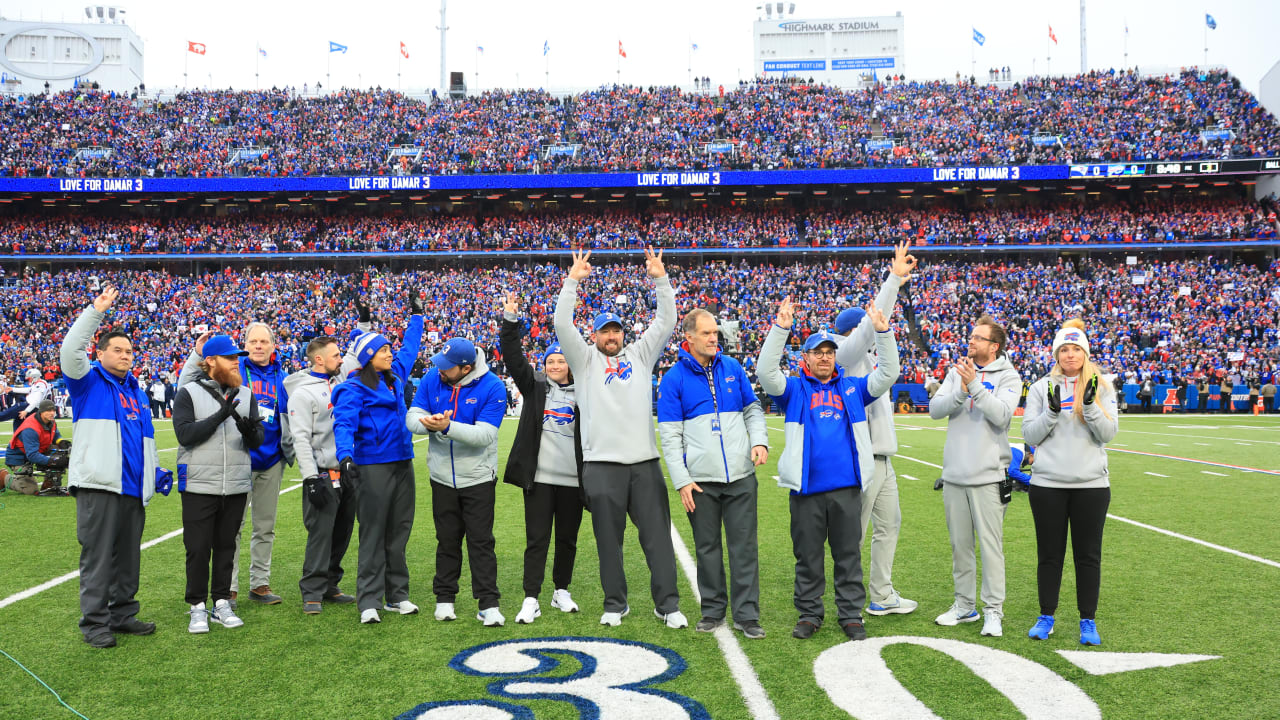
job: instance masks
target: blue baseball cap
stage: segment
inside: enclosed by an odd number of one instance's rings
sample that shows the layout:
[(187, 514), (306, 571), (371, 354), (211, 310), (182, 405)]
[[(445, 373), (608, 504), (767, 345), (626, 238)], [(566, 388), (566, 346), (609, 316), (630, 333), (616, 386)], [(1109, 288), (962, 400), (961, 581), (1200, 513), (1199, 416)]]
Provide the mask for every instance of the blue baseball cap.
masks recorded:
[(220, 334), (212, 337), (207, 340), (202, 349), (202, 357), (206, 359), (213, 356), (247, 356), (249, 353), (238, 348), (229, 336), (224, 334)]
[(476, 349), (473, 343), (465, 338), (455, 337), (446, 341), (440, 351), (431, 357), (432, 364), (440, 370), (448, 370), (461, 365), (475, 364)]
[(598, 332), (608, 324), (617, 324), (621, 330), (623, 326), (622, 318), (614, 312), (606, 311), (598, 314), (593, 321), (593, 331)]
[(822, 344), (829, 343), (838, 348), (839, 345), (837, 336), (825, 330), (810, 335), (803, 345), (803, 351), (808, 352), (817, 348)]
[(865, 317), (866, 313), (864, 309), (857, 307), (853, 307), (844, 310), (838, 314), (835, 320), (834, 327), (836, 333), (842, 335), (847, 335), (860, 324)]

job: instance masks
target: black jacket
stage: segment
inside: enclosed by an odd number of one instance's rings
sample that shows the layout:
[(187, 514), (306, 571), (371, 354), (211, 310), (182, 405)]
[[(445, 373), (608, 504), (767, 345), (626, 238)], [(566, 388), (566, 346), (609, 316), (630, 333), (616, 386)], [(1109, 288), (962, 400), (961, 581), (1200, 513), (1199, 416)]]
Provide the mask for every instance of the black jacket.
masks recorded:
[[(542, 431), (543, 416), (550, 382), (543, 373), (535, 371), (525, 357), (520, 336), (520, 322), (509, 321), (504, 318), (500, 334), (500, 350), (507, 369), (524, 399), (518, 428), (506, 464), (503, 481), (520, 487), (527, 492), (532, 489), (536, 474)], [(580, 425), (575, 423), (574, 445), (578, 476), (581, 477), (582, 459)]]

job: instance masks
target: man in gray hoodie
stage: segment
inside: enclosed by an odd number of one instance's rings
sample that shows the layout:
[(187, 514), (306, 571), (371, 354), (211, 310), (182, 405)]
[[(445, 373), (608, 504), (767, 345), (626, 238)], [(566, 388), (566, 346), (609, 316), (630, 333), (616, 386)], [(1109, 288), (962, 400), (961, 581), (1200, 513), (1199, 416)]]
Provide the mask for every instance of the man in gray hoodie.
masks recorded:
[(659, 251), (645, 250), (647, 272), (656, 284), (657, 312), (653, 321), (638, 340), (625, 346), (622, 319), (612, 312), (601, 312), (593, 321), (593, 346), (586, 343), (574, 322), (578, 284), (591, 274), (590, 252), (574, 251), (572, 265), (556, 303), (555, 330), (575, 381), (580, 418), (583, 459), (582, 482), (591, 514), (599, 558), (601, 582), (605, 597), (601, 625), (617, 626), (629, 611), (622, 548), (627, 515), (634, 521), (651, 574), (651, 592), (657, 616), (670, 628), (688, 627), (687, 618), (679, 611), (674, 552), (670, 534), (670, 507), (654, 434), (652, 372), (675, 328), (676, 316), (674, 293)]
[(982, 635), (1000, 637), (1005, 584), (1002, 531), (1007, 499), (1002, 496), (1001, 485), (1011, 458), (1007, 433), (1020, 398), (1021, 382), (1019, 374), (1005, 356), (1008, 337), (1004, 328), (987, 315), (978, 319), (969, 336), (967, 357), (951, 366), (940, 389), (930, 401), (930, 416), (935, 419), (948, 418), (942, 470), (945, 515), (951, 540), (955, 599), (951, 608), (935, 619), (943, 627), (977, 620), (975, 535), (982, 554), (982, 599), (985, 607)]
[(283, 382), (288, 396), (289, 424), (301, 473), (304, 480), (303, 503), (303, 521), (308, 533), (299, 588), (302, 596), (304, 614), (320, 614), (323, 602), (350, 604), (356, 599), (338, 588), (344, 573), (342, 564), (353, 530), (356, 511), (355, 491), (341, 480), (334, 436), (331, 391), (340, 381), (343, 359), (335, 337), (318, 337), (305, 348), (310, 368), (289, 375)]

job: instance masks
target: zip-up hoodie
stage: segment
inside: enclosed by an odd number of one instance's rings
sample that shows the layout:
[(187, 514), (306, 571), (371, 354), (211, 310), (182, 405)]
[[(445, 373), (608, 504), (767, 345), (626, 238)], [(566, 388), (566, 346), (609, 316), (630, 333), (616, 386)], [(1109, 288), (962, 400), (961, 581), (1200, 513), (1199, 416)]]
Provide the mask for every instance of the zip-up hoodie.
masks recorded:
[(393, 390), (380, 378), (376, 388), (370, 389), (356, 375), (339, 384), (332, 392), (333, 414), (333, 429), (337, 459), (352, 458), (357, 465), (389, 463), (414, 459), (413, 439), (405, 424), (404, 378), (409, 377), (421, 349), (424, 322), (421, 315), (412, 315), (408, 324), (401, 349), (395, 354), (391, 370), (395, 385)]
[(824, 452), (822, 448), (814, 446), (810, 435), (805, 432), (805, 426), (812, 421), (809, 415), (822, 409), (811, 407), (811, 398), (825, 387), (831, 387), (839, 398), (853, 438), (859, 484), (862, 478), (870, 478), (874, 470), (874, 460), (865, 409), (878, 397), (889, 390), (898, 376), (900, 367), (896, 341), (891, 330), (875, 334), (876, 351), (881, 360), (879, 366), (868, 376), (847, 376), (837, 363), (832, 379), (825, 383), (820, 382), (805, 370), (801, 377), (787, 377), (780, 368), (784, 347), (791, 330), (773, 324), (763, 346), (758, 361), (760, 385), (765, 392), (772, 396), (785, 412), (785, 446), (778, 462), (778, 485), (799, 494), (806, 494), (810, 483), (810, 459), (816, 453)]
[[(221, 405), (207, 390), (223, 395), (227, 390), (202, 372), (178, 391), (173, 407), (173, 426), (178, 441), (177, 476), (179, 492), (223, 496), (248, 493), (251, 488), (250, 450), (262, 442), (263, 432), (259, 424), (251, 436), (243, 436), (232, 417), (220, 418)], [(257, 418), (259, 407), (247, 385), (240, 385), (233, 400), (238, 401), (237, 412), (247, 417)]]
[(949, 370), (942, 385), (930, 402), (930, 416), (934, 419), (949, 418), (944, 449), (942, 479), (948, 483), (967, 486), (977, 486), (999, 482), (1004, 477), (1011, 458), (1008, 439), (1008, 431), (1021, 394), (1021, 380), (1018, 373), (1006, 357), (1001, 356), (987, 366), (979, 368), (975, 379), (965, 387), (954, 369)]
[(308, 369), (291, 374), (283, 381), (288, 395), (289, 425), (300, 471), (304, 479), (319, 474), (319, 468), (335, 469), (339, 466), (333, 429), (332, 390), (340, 381), (338, 377), (321, 378)]
[(677, 363), (664, 375), (659, 388), (658, 417), (663, 453), (673, 486), (677, 490), (691, 483), (732, 482), (755, 474), (755, 466), (751, 459), (751, 449), (757, 445), (769, 446), (763, 411), (749, 380), (737, 360), (718, 351), (706, 368), (689, 352), (687, 343), (682, 343)]
[(614, 357), (607, 356), (585, 341), (574, 322), (574, 312), (577, 301), (578, 281), (567, 277), (557, 300), (554, 319), (556, 334), (574, 377), (581, 425), (581, 441), (584, 461), (635, 464), (655, 459), (659, 456), (654, 434), (652, 407), (653, 378), (652, 372), (676, 325), (675, 299), (669, 276), (655, 278), (657, 311), (654, 319), (639, 339), (626, 346)]
[[(1118, 430), (1117, 394), (1105, 380), (1100, 380), (1095, 402), (1084, 407), (1082, 423), (1073, 412), (1076, 379), (1058, 375), (1048, 375), (1033, 384), (1028, 394), (1022, 432), (1024, 439), (1037, 448), (1031, 484), (1050, 488), (1077, 489), (1109, 487), (1108, 459), (1105, 447), (1115, 436)], [(1050, 412), (1046, 395), (1051, 384), (1060, 387), (1061, 409), (1058, 413)]]
[[(474, 368), (453, 387), (442, 380), (438, 368), (433, 367), (424, 374), (406, 417), (405, 426), (414, 434), (428, 434), (428, 467), (432, 481), (454, 488), (470, 487), (495, 480), (498, 465), (497, 452), (498, 429), (506, 412), (506, 391), (503, 382), (489, 370), (482, 350), (476, 348)], [(425, 416), (452, 411), (449, 427), (443, 432), (428, 431), (421, 421)]]
[[(868, 318), (864, 318), (845, 340), (840, 341), (837, 353), (837, 363), (851, 376), (865, 376), (872, 373), (878, 361), (875, 349), (875, 332), (873, 322)], [(896, 454), (898, 446), (891, 393), (885, 392), (866, 408), (873, 455), (888, 457)], [(898, 292), (903, 283), (902, 278), (890, 272), (879, 290), (875, 302), (878, 309), (887, 317), (891, 317), (896, 303)]]
[[(259, 408), (258, 414), (261, 420), (265, 439), (262, 445), (250, 451), (252, 470), (259, 471), (269, 469), (283, 459), (289, 466), (294, 463), (293, 437), (288, 427), (288, 395), (283, 384), (285, 373), (273, 354), (267, 365), (261, 366), (242, 356), (239, 361), (241, 376), (244, 383), (250, 390)], [(178, 389), (193, 381), (200, 371), (199, 366), (201, 357), (193, 351), (188, 357), (179, 376)]]

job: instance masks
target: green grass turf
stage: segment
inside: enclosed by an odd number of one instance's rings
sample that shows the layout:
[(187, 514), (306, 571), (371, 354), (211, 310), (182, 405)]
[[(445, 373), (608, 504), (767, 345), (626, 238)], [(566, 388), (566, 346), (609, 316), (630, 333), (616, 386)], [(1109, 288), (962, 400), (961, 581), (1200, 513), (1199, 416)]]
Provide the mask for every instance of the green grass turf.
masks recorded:
[[(96, 651), (80, 641), (75, 579), (0, 609), (0, 647), (30, 668), (88, 718), (389, 718), (427, 701), (489, 699), (527, 706), (537, 718), (577, 718), (577, 709), (562, 700), (497, 699), (488, 689), (491, 678), (467, 676), (448, 667), (450, 659), (465, 649), (495, 641), (563, 636), (615, 638), (667, 647), (688, 662), (685, 672), (655, 688), (693, 698), (714, 718), (750, 717), (715, 638), (688, 630), (670, 631), (653, 618), (646, 569), (632, 529), (626, 545), (632, 614), (616, 629), (597, 625), (602, 600), (588, 515), (583, 524), (573, 592), (584, 612), (570, 616), (549, 608), (550, 587), (542, 595), (544, 615), (529, 627), (513, 623), (521, 601), (522, 503), (514, 487), (499, 486), (496, 528), (504, 629), (480, 628), (464, 567), (456, 623), (436, 623), (430, 615), (434, 546), (425, 460), (418, 460), (417, 524), (409, 546), (412, 597), (425, 611), (416, 617), (385, 616), (380, 626), (359, 626), (355, 607), (327, 607), (319, 617), (303, 616), (296, 584), (305, 540), (298, 491), (281, 496), (271, 585), (286, 601), (272, 608), (242, 603), (243, 628), (190, 637), (185, 628), (183, 550), (180, 536), (143, 551), (141, 616), (160, 625), (151, 638), (122, 637), (116, 650)], [(1049, 642), (1030, 642), (1024, 635), (1037, 613), (1034, 533), (1025, 495), (1016, 495), (1006, 519), (1007, 594), (1004, 638), (979, 637), (980, 622), (946, 629), (931, 622), (952, 600), (949, 547), (940, 494), (932, 490), (945, 436), (927, 416), (899, 416), (901, 455), (896, 461), (904, 521), (894, 571), (896, 588), (922, 605), (914, 615), (867, 619), (871, 637), (898, 635), (946, 638), (1004, 650), (1044, 665), (1085, 691), (1108, 718), (1277, 717), (1280, 711), (1280, 665), (1273, 660), (1280, 637), (1280, 569), (1114, 520), (1107, 525), (1099, 622), (1104, 652), (1198, 653), (1223, 656), (1212, 661), (1099, 676), (1089, 675), (1054, 652), (1081, 648), (1076, 642), (1073, 570), (1065, 569), (1058, 631)], [(1113, 514), (1276, 561), (1280, 559), (1278, 477), (1151, 457), (1112, 453)], [(767, 639), (747, 642), (735, 635), (781, 718), (845, 717), (819, 686), (812, 669), (819, 654), (845, 640), (833, 621), (805, 643), (791, 638), (793, 573), (786, 494), (772, 481), (781, 444), (781, 417), (769, 417), (775, 447), (760, 474), (761, 608)], [(1216, 416), (1123, 417), (1117, 449), (1183, 456), (1272, 470), (1280, 469), (1280, 419)], [(0, 494), (0, 599), (76, 569), (73, 500)], [(882, 653), (898, 680), (939, 716), (949, 718), (1019, 718), (1014, 704), (954, 658), (928, 648), (895, 644)], [(0, 718), (72, 718), (47, 691), (8, 660), (0, 657)], [(144, 541), (180, 527), (180, 504), (175, 494), (150, 505)], [(682, 609), (692, 622), (699, 616), (687, 578), (681, 574)], [(687, 521), (677, 509), (673, 520), (687, 547), (693, 547)], [(343, 586), (354, 591), (356, 554), (353, 542)], [(517, 423), (508, 418), (500, 434), (504, 458)], [(559, 676), (581, 670), (576, 658), (560, 656)], [(160, 448), (175, 447), (172, 431), (162, 424), (157, 436)], [(160, 456), (171, 467), (176, 453), (171, 449)]]

